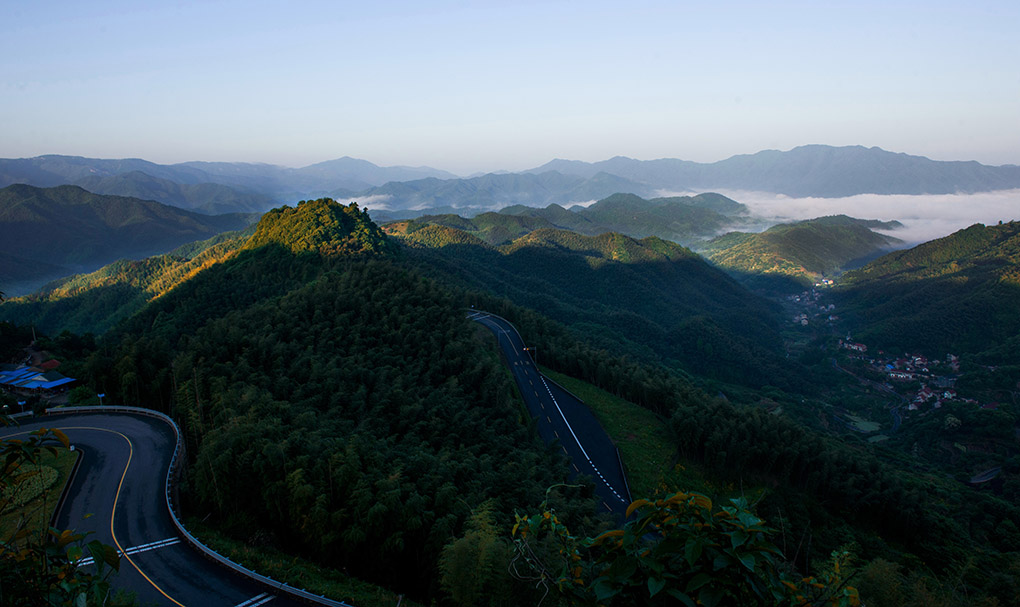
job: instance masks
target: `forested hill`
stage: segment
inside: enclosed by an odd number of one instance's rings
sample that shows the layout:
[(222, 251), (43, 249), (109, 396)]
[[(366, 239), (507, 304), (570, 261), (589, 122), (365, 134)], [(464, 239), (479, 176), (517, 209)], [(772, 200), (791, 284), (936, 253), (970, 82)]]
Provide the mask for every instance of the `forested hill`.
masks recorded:
[[(262, 536), (261, 545), (312, 556), (319, 564), (369, 579), (424, 602), (437, 596), (441, 550), (465, 532), (467, 521), (476, 515), (498, 523), (500, 529), (512, 523), (513, 508), (534, 508), (547, 496), (546, 489), (567, 480), (567, 466), (561, 455), (542, 443), (520, 416), (521, 406), (488, 334), (464, 318), (464, 302), (451, 291), (409, 269), (399, 256), (374, 254), (368, 247), (381, 237), (358, 208), (314, 200), (270, 215), (242, 251), (201, 271), (153, 301), (103, 337), (100, 348), (86, 361), (81, 376), (115, 402), (141, 402), (174, 415), (181, 423), (192, 462), (185, 509), (208, 517), (208, 522), (242, 538)], [(580, 488), (554, 493), (557, 505), (579, 530), (595, 531), (594, 505)], [(501, 591), (524, 605), (538, 602), (529, 585), (516, 591), (500, 576)], [(500, 571), (471, 570), (474, 576), (498, 577)], [(284, 226), (304, 237), (282, 239)]]
[[(524, 215), (510, 215), (501, 213), (487, 212), (470, 218), (466, 218), (451, 214), (423, 216), (412, 221), (395, 222), (385, 227), (387, 231), (406, 235), (410, 232), (417, 232), (428, 226), (440, 226), (454, 229), (468, 234), (491, 245), (507, 244), (514, 239), (537, 229), (556, 227), (544, 217)], [(419, 239), (431, 232), (438, 232), (432, 230), (418, 235)]]
[(576, 206), (566, 209), (555, 203), (541, 209), (518, 204), (503, 208), (498, 213), (488, 212), (467, 218), (452, 214), (422, 216), (414, 220), (414, 225), (429, 224), (445, 226), (464, 231), (492, 245), (502, 245), (534, 230), (545, 228), (558, 228), (592, 236), (608, 232), (616, 232), (637, 238), (655, 236), (683, 244), (715, 234), (722, 228), (732, 225), (748, 212), (745, 206), (720, 194), (708, 193), (691, 196), (645, 199), (633, 194), (616, 193), (586, 207)]
[(781, 280), (766, 281), (762, 278), (793, 278), (793, 287), (799, 288), (817, 281), (824, 275), (835, 273), (878, 255), (902, 243), (899, 239), (875, 232), (875, 228), (889, 230), (902, 226), (897, 222), (884, 223), (857, 219), (839, 215), (774, 226), (761, 233), (732, 232), (712, 239), (697, 249), (716, 264), (750, 281), (749, 284), (781, 284)]
[(372, 253), (381, 253), (392, 249), (386, 237), (370, 218), (367, 212), (358, 208), (356, 204), (341, 205), (330, 199), (325, 198), (309, 201), (302, 201), (295, 207), (284, 206), (270, 211), (263, 215), (259, 222), (255, 233), (245, 246), (246, 249), (253, 249), (277, 243), (294, 253), (305, 253), (312, 252), (324, 255), (342, 255)]
[[(235, 215), (207, 216), (154, 202), (118, 196), (103, 196), (94, 194), (75, 186), (40, 188), (24, 185), (13, 185), (0, 190), (0, 252), (31, 263), (44, 264), (66, 268), (62, 273), (94, 269), (120, 258), (139, 258), (162, 253), (188, 242), (205, 239), (224, 231), (240, 229), (253, 222), (255, 216)], [(0, 270), (0, 280), (9, 281), (13, 277), (26, 275), (24, 269), (16, 266)], [(44, 280), (56, 276), (40, 276)]]
[(722, 195), (711, 193), (701, 194), (691, 197), (676, 197), (644, 199), (632, 194), (617, 193), (585, 208), (577, 208), (576, 213), (603, 227), (605, 231), (615, 231), (635, 237), (656, 236), (684, 244), (716, 234), (722, 229), (733, 224), (736, 216), (745, 214), (747, 210), (745, 206)]
[(686, 371), (724, 381), (759, 386), (768, 383), (795, 388), (799, 382), (794, 369), (779, 360), (781, 356), (777, 310), (689, 250), (677, 244), (654, 237), (637, 240), (621, 234), (607, 233), (594, 237), (548, 228), (535, 230), (499, 247), (491, 247), (468, 233), (449, 226), (422, 225), (413, 221), (386, 226), (391, 233), (412, 246), (414, 254), (425, 261), (423, 270), (442, 280), (502, 296), (573, 327), (601, 346), (657, 362), (664, 360)]
[(64, 331), (102, 333), (134, 314), (148, 302), (169, 292), (207, 268), (231, 258), (241, 249), (252, 250), (268, 247), (281, 248), (295, 254), (334, 257), (391, 253), (395, 248), (363, 210), (354, 205), (342, 205), (328, 199), (301, 202), (295, 207), (285, 206), (266, 213), (257, 224), (241, 232), (226, 233), (205, 241), (190, 243), (168, 253), (137, 261), (121, 260), (88, 274), (72, 276), (55, 282), (37, 293), (5, 303), (0, 309), (0, 318), (18, 323), (32, 322), (42, 329), (54, 333)]
[[(653, 237), (638, 240), (612, 232), (595, 237), (539, 228), (496, 248), (455, 227), (407, 222), (389, 227), (402, 246), (396, 255), (385, 253), (388, 241), (357, 207), (315, 200), (268, 216), (246, 248), (227, 238), (176, 251), (182, 264), (221, 247), (230, 251), (197, 269), (111, 329), (74, 365), (89, 394), (106, 393), (107, 403), (142, 403), (177, 418), (188, 446), (188, 483), (182, 487), (183, 511), (247, 543), (254, 552), (282, 550), (288, 571), (303, 568), (290, 555), (369, 579), (425, 604), (534, 605), (544, 600), (544, 588), (511, 580), (514, 514), (542, 512), (576, 537), (598, 537), (604, 530), (585, 478), (565, 485), (569, 467), (556, 447), (539, 443), (490, 333), (464, 318), (470, 304), (502, 314), (519, 326), (542, 363), (649, 409), (678, 465), (662, 473), (659, 497), (700, 486), (712, 494), (715, 513), (730, 495), (748, 495), (768, 514), (778, 547), (796, 577), (820, 571), (832, 552), (848, 550), (861, 560), (855, 580), (872, 581), (868, 597), (918, 596), (917, 604), (952, 604), (1007, 602), (1017, 588), (1020, 513), (1015, 505), (988, 492), (963, 487), (918, 459), (891, 455), (865, 441), (824, 436), (801, 425), (801, 415), (765, 406), (765, 396), (806, 403), (796, 362), (786, 357), (778, 333), (778, 310), (684, 247)], [(596, 587), (595, 577), (617, 576), (644, 592), (653, 576), (624, 558), (610, 569), (584, 565), (585, 588)], [(652, 545), (672, 564), (699, 550), (710, 551), (698, 526), (688, 542)], [(707, 558), (701, 579), (747, 568), (737, 552), (726, 560)], [(710, 398), (694, 385), (743, 385), (751, 400)], [(824, 359), (814, 367), (816, 384), (843, 376)], [(455, 599), (450, 581), (480, 589), (475, 601)], [(953, 592), (965, 597), (956, 603), (940, 601)], [(0, 337), (16, 333), (0, 322)], [(810, 418), (829, 419), (822, 407)], [(629, 416), (619, 408), (610, 422)]]
[(74, 275), (57, 280), (29, 295), (8, 300), (0, 308), (0, 319), (18, 324), (32, 324), (44, 332), (56, 334), (66, 330), (79, 334), (89, 333), (102, 334), (135, 313), (150, 301), (165, 294), (203, 270), (228, 259), (244, 246), (254, 232), (256, 226), (249, 226), (246, 230), (223, 233), (207, 240), (183, 245), (168, 253), (139, 260), (119, 260), (90, 273)]
[(1020, 331), (1020, 222), (988, 226), (978, 224), (908, 250), (894, 252), (844, 276), (837, 294), (850, 317), (856, 336), (880, 347), (909, 348), (942, 357), (947, 353), (976, 353), (986, 351), (994, 344), (1014, 343), (1013, 352), (1007, 357), (1015, 361), (1017, 336)]

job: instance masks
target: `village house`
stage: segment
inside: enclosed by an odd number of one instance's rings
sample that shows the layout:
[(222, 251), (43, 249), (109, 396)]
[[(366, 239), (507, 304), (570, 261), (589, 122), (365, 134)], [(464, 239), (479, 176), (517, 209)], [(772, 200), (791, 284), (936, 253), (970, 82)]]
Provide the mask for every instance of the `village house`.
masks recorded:
[(839, 347), (846, 349), (859, 352), (867, 352), (867, 347), (865, 344), (846, 341), (841, 339), (839, 342)]

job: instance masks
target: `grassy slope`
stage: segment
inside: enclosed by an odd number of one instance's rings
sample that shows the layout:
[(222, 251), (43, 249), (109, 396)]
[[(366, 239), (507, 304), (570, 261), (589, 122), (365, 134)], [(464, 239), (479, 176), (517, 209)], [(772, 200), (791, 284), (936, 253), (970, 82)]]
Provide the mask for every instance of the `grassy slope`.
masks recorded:
[(583, 400), (591, 409), (619, 450), (625, 466), (633, 497), (652, 495), (672, 466), (675, 449), (670, 440), (666, 423), (649, 410), (611, 394), (588, 383), (542, 367), (542, 373), (555, 381)]
[(663, 491), (697, 491), (719, 500), (743, 496), (754, 502), (763, 496), (764, 488), (754, 483), (739, 488), (731, 482), (724, 482), (703, 470), (697, 463), (685, 460), (676, 461), (676, 448), (671, 438), (667, 424), (653, 412), (583, 381), (542, 367), (542, 373), (566, 388), (588, 405), (620, 451), (633, 499), (652, 496)]
[(0, 517), (0, 537), (8, 537), (13, 533), (24, 516), (28, 517), (26, 528), (44, 530), (48, 529), (53, 512), (65, 485), (68, 481), (72, 470), (80, 454), (76, 451), (72, 451), (60, 449), (55, 457), (46, 452), (40, 460), (40, 464), (57, 469), (57, 477), (52, 486), (41, 495), (24, 506)]

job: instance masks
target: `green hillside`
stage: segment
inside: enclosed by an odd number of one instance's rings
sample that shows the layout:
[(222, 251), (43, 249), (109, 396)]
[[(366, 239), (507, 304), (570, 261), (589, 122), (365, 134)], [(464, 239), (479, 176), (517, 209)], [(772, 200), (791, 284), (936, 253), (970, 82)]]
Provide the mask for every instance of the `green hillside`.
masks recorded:
[(946, 237), (929, 242), (908, 250), (894, 252), (844, 276), (838, 296), (855, 326), (859, 326), (859, 336), (880, 347), (911, 348), (941, 357), (948, 353), (978, 353), (1003, 343), (1020, 332), (1020, 223), (1010, 222), (991, 226), (977, 224)]
[(681, 243), (687, 243), (717, 233), (733, 222), (731, 215), (743, 211), (743, 205), (717, 194), (704, 194), (692, 197), (657, 198), (646, 200), (632, 194), (615, 194), (585, 208), (576, 210), (578, 214), (607, 230), (621, 233), (638, 238), (654, 236)]
[(425, 228), (415, 221), (390, 225), (391, 234), (410, 244), (429, 275), (472, 289), (495, 293), (573, 327), (594, 342), (650, 360), (665, 360), (687, 371), (719, 380), (758, 386), (769, 383), (793, 387), (798, 385), (797, 371), (781, 366), (777, 310), (685, 247), (652, 236), (640, 240), (610, 232), (593, 237), (549, 228), (535, 230), (497, 248), (482, 243), (470, 234), (449, 226)]
[(518, 237), (540, 228), (553, 227), (548, 221), (543, 218), (525, 215), (514, 215), (499, 213), (489, 212), (477, 215), (469, 219), (454, 215), (427, 215), (413, 220), (420, 230), (421, 224), (429, 224), (453, 228), (467, 233), (491, 245), (497, 245), (506, 244)]
[(354, 203), (344, 206), (326, 198), (309, 201), (302, 201), (295, 207), (284, 206), (267, 212), (259, 221), (256, 231), (246, 245), (245, 249), (254, 249), (271, 244), (279, 244), (294, 253), (318, 253), (324, 255), (346, 255), (386, 252), (390, 247), (384, 236), (370, 218), (367, 211), (359, 209)]
[[(424, 601), (438, 594), (434, 581), (442, 549), (463, 533), (472, 514), (485, 510), (503, 526), (511, 524), (514, 507), (536, 507), (549, 487), (567, 479), (566, 463), (521, 421), (522, 407), (486, 333), (464, 318), (462, 300), (385, 253), (387, 238), (371, 224), (360, 222), (361, 209), (317, 200), (268, 216), (242, 250), (200, 271), (133, 314), (103, 337), (100, 348), (82, 365), (81, 376), (107, 393), (109, 402), (143, 402), (174, 413), (182, 425), (192, 458), (186, 508), (209, 515), (207, 522), (244, 539), (259, 529), (272, 548), (312, 556), (317, 563), (370, 580)], [(582, 491), (566, 491), (557, 501), (578, 529), (595, 531), (594, 505)], [(523, 603), (536, 602), (532, 588), (506, 589), (506, 596)]]
[(877, 255), (903, 241), (874, 232), (872, 228), (890, 229), (899, 226), (897, 222), (882, 224), (840, 215), (774, 226), (760, 233), (729, 233), (712, 239), (697, 249), (718, 266), (752, 280), (768, 276), (791, 278), (801, 285), (808, 285), (818, 281), (821, 277), (837, 273), (860, 261)]
[[(114, 266), (40, 305), (69, 305), (61, 314), (70, 319), (99, 297), (93, 281), (142, 290), (163, 283), (165, 292), (122, 312), (124, 317), (73, 363), (75, 375), (113, 403), (143, 403), (177, 418), (188, 445), (188, 482), (182, 489), (184, 510), (257, 551), (298, 555), (377, 583), (424, 604), (450, 604), (457, 584), (486, 589), (469, 603), (492, 605), (538, 604), (544, 589), (510, 578), (513, 515), (546, 511), (576, 537), (596, 537), (612, 523), (597, 518), (587, 478), (565, 486), (569, 468), (556, 445), (544, 446), (535, 435), (490, 333), (464, 318), (469, 305), (501, 314), (518, 327), (545, 367), (600, 388), (594, 399), (623, 398), (599, 414), (629, 419), (608, 420), (627, 460), (647, 458), (640, 483), (655, 499), (696, 486), (724, 505), (729, 497), (747, 497), (768, 521), (783, 570), (796, 577), (830, 571), (832, 552), (851, 554), (848, 566), (869, 604), (907, 604), (903, 594), (915, 593), (926, 604), (1007, 603), (1017, 585), (1020, 509), (1005, 496), (1017, 490), (972, 489), (926, 460), (895, 452), (827, 426), (846, 393), (828, 359), (818, 359), (808, 378), (779, 335), (784, 322), (776, 308), (688, 249), (657, 237), (638, 239), (614, 233), (587, 236), (546, 226), (495, 247), (453, 225), (408, 221), (377, 228), (358, 207), (319, 199), (268, 213), (248, 240), (241, 235), (190, 245), (144, 264)], [(950, 249), (973, 268), (991, 267), (981, 250), (998, 248), (1005, 268), (1016, 248), (1012, 225), (976, 230)], [(948, 254), (933, 253), (901, 262), (889, 276), (920, 266), (937, 277), (952, 276)], [(624, 576), (644, 592), (649, 577), (624, 563), (606, 574)], [(999, 416), (962, 416), (957, 421), (976, 425), (1014, 419), (1005, 402)], [(691, 543), (667, 545), (667, 556), (684, 571)], [(583, 580), (599, 579), (598, 552), (584, 552)], [(944, 423), (932, 416), (923, 448), (943, 442)], [(706, 575), (744, 568), (736, 561), (709, 563)], [(625, 422), (652, 427), (655, 447), (641, 447), (643, 435)], [(0, 322), (0, 339), (28, 332)], [(823, 404), (812, 382), (827, 384)], [(215, 263), (186, 266), (208, 255)], [(665, 459), (676, 465), (661, 475)], [(1002, 271), (999, 282), (1017, 281)]]
[(587, 235), (596, 235), (608, 231), (594, 222), (580, 214), (556, 204), (551, 204), (544, 208), (537, 208), (515, 205), (501, 209), (499, 213), (504, 214), (528, 216), (544, 219), (553, 227), (573, 231)]
[(72, 269), (61, 272), (91, 270), (121, 258), (137, 259), (166, 252), (185, 243), (208, 238), (220, 232), (244, 228), (252, 222), (253, 216), (241, 215), (208, 216), (153, 202), (124, 197), (96, 195), (75, 186), (40, 188), (23, 185), (12, 185), (0, 190), (0, 254), (10, 255), (25, 261), (27, 266), (5, 270), (6, 275), (23, 275), (31, 268), (44, 264)]
[(253, 250), (271, 245), (284, 248), (295, 254), (339, 256), (385, 253), (393, 250), (384, 235), (363, 210), (351, 205), (344, 206), (327, 199), (300, 202), (295, 208), (285, 206), (266, 213), (257, 225), (242, 232), (225, 233), (204, 241), (186, 244), (167, 254), (135, 261), (121, 260), (88, 274), (77, 275), (56, 281), (32, 295), (7, 301), (0, 309), (0, 318), (17, 323), (33, 323), (42, 329), (53, 332), (63, 331), (103, 333), (134, 314), (147, 303), (163, 295), (205, 269), (231, 258), (241, 250)]
[(557, 228), (592, 236), (608, 232), (615, 232), (638, 238), (655, 236), (676, 242), (684, 243), (716, 233), (725, 226), (731, 225), (735, 217), (748, 212), (745, 206), (722, 195), (711, 193), (680, 197), (644, 199), (636, 195), (619, 193), (598, 201), (586, 208), (578, 206), (567, 209), (554, 203), (540, 209), (517, 204), (503, 208), (497, 213), (485, 213), (469, 218), (452, 215), (428, 215), (417, 218), (416, 222), (446, 226), (467, 232), (492, 245), (502, 245), (534, 230), (545, 228)]
[(0, 319), (19, 324), (33, 324), (41, 330), (55, 334), (65, 330), (77, 333), (102, 333), (134, 314), (148, 302), (168, 292), (210, 266), (228, 259), (242, 247), (256, 229), (252, 226), (243, 231), (226, 232), (204, 241), (183, 245), (167, 254), (146, 258), (138, 261), (120, 260), (91, 273), (75, 275), (54, 281), (28, 296), (8, 300), (0, 308)]

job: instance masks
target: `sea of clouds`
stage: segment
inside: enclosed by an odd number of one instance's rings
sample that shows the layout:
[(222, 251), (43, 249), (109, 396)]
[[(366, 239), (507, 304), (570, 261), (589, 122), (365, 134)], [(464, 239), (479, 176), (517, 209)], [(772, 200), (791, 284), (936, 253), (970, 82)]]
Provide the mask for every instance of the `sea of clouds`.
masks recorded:
[(905, 227), (883, 233), (904, 240), (904, 246), (911, 246), (945, 236), (976, 223), (988, 225), (1020, 219), (1020, 189), (970, 194), (922, 195), (886, 195), (866, 194), (842, 198), (793, 198), (768, 192), (726, 191), (719, 192), (746, 205), (754, 216), (762, 219), (765, 225), (842, 214), (861, 219), (898, 220)]

